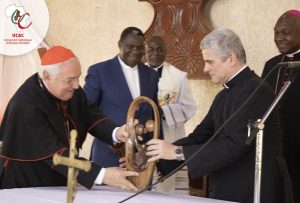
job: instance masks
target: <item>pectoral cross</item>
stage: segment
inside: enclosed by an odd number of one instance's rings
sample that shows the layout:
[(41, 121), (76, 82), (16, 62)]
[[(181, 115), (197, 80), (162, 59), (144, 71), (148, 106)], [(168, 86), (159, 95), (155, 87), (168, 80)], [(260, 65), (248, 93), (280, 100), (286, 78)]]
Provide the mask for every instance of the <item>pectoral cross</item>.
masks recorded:
[(70, 134), (70, 142), (69, 157), (65, 157), (58, 155), (57, 154), (53, 156), (53, 161), (54, 165), (63, 165), (68, 166), (68, 171), (67, 192), (67, 203), (72, 203), (75, 197), (76, 193), (77, 176), (79, 172), (79, 170), (89, 171), (91, 168), (91, 164), (89, 161), (83, 160), (79, 160), (75, 159), (75, 156), (77, 156), (78, 152), (76, 148), (76, 142), (77, 132), (76, 130), (72, 130)]

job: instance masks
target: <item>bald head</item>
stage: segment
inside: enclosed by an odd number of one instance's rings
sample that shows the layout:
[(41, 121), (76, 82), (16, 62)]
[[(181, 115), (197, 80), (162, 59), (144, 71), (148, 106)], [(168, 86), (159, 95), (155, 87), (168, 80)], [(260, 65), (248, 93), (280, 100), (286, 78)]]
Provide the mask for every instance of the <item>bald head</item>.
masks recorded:
[(289, 54), (298, 51), (300, 48), (300, 11), (294, 10), (290, 10), (281, 15), (276, 24), (274, 28), (274, 40), (277, 47), (280, 53), (287, 54)]
[(164, 41), (161, 37), (157, 36), (152, 36), (147, 42), (147, 60), (150, 66), (153, 67), (157, 67), (161, 65), (164, 61), (166, 57), (166, 46)]

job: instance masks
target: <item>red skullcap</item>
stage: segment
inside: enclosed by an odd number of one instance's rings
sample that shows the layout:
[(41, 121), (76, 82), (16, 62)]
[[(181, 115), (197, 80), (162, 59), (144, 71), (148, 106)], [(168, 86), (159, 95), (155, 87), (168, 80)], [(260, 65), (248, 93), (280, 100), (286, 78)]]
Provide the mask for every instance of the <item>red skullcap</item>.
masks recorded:
[(289, 10), (285, 13), (288, 13), (299, 18), (300, 18), (300, 11), (298, 10), (292, 9), (294, 10)]
[(41, 59), (41, 65), (50, 65), (60, 63), (65, 61), (76, 56), (74, 54), (71, 50), (61, 46), (54, 46), (50, 48), (43, 54), (43, 55)]

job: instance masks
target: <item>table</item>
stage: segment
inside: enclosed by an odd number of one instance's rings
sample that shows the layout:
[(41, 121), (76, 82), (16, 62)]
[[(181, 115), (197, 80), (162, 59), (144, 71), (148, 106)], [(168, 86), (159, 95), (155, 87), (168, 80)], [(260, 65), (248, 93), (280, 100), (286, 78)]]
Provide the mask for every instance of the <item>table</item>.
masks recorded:
[[(62, 203), (66, 202), (66, 198), (67, 194), (66, 187), (40, 187), (36, 188), (26, 188), (6, 189), (0, 190), (0, 203)], [(119, 189), (107, 186), (97, 186), (89, 190), (79, 186), (75, 199), (74, 203), (116, 203), (128, 197), (135, 192), (121, 190)], [(215, 200), (207, 198), (194, 197), (185, 195), (175, 195), (150, 191), (145, 192), (125, 202), (128, 203), (228, 203), (227, 201)]]

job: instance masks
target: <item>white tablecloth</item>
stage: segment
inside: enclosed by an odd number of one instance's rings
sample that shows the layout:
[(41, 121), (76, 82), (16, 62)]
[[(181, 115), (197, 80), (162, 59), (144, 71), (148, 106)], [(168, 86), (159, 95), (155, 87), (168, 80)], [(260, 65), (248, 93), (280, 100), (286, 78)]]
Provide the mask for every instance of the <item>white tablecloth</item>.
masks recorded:
[[(6, 189), (0, 190), (0, 203), (62, 203), (66, 202), (67, 191), (65, 187), (42, 187), (38, 188), (28, 188), (10, 189)], [(90, 190), (80, 187), (79, 187), (76, 195), (74, 203), (116, 203), (128, 197), (133, 194), (133, 192), (125, 191), (110, 187), (106, 186), (98, 186)], [(173, 195), (148, 191), (145, 192), (125, 202), (132, 203), (226, 203), (226, 201), (214, 200), (206, 198), (195, 197), (182, 195)]]

